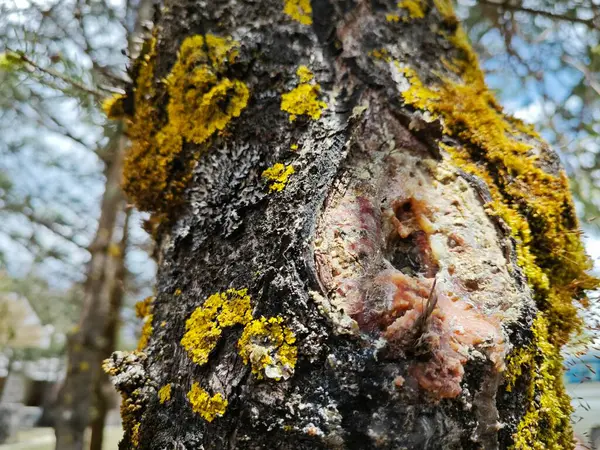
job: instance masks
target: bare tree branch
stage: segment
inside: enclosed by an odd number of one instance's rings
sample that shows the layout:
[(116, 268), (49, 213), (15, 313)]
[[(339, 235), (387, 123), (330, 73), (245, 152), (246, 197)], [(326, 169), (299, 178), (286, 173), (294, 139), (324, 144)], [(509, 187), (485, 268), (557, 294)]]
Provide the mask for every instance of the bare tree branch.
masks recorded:
[(499, 7), (507, 11), (517, 11), (549, 18), (554, 20), (571, 22), (572, 23), (580, 23), (592, 28), (597, 28), (597, 23), (598, 15), (590, 19), (584, 19), (577, 17), (573, 17), (562, 14), (554, 13), (547, 11), (530, 8), (517, 4), (506, 2), (507, 1), (502, 2), (491, 0), (478, 0), (479, 3)]

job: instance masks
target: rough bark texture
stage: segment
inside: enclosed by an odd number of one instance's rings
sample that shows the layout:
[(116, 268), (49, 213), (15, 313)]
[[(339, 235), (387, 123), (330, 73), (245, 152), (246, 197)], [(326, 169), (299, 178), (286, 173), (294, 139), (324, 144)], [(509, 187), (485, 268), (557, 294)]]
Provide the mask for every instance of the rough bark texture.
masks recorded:
[(562, 387), (559, 348), (578, 326), (571, 299), (593, 284), (584, 274), (587, 262), (579, 242), (567, 185), (554, 153), (521, 123), (505, 116), (485, 87), (476, 61), (447, 1), (262, 0), (213, 2), (168, 0), (142, 55), (131, 69), (135, 84), (119, 105), (129, 117), (133, 145), (125, 164), (125, 188), (133, 202), (154, 214), (150, 224), (158, 243), (159, 272), (155, 298), (139, 306), (147, 319), (139, 352), (114, 354), (104, 365), (123, 397), (124, 439), (120, 448), (288, 449), (347, 448), (491, 449), (500, 448), (571, 448), (570, 405)]

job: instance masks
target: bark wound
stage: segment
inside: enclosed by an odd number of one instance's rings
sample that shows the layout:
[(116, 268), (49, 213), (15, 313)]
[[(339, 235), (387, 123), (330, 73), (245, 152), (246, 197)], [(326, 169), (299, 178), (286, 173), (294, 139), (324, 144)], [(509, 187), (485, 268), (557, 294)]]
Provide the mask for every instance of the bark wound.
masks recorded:
[(434, 160), (404, 128), (388, 115), (374, 130), (366, 130), (361, 134), (373, 137), (356, 141), (346, 172), (329, 198), (320, 218), (315, 246), (315, 257), (321, 283), (328, 293), (330, 302), (356, 321), (362, 337), (381, 347), (380, 353), (391, 359), (413, 357), (405, 377), (411, 377), (434, 399), (457, 397), (460, 393), (466, 362), (475, 359), (488, 361), (495, 375), (503, 370), (509, 342), (502, 328), (517, 320), (523, 306), (530, 301), (511, 276), (496, 229), (486, 214), (477, 194), (446, 159)]

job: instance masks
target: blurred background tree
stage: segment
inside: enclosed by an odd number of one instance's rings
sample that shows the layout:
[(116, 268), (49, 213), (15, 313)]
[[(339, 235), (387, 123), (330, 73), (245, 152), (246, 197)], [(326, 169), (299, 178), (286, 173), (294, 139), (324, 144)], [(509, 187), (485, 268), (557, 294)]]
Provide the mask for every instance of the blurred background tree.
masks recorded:
[[(137, 36), (141, 36), (143, 21), (151, 16), (151, 1), (5, 1), (0, 7), (0, 30), (3, 46), (0, 50), (0, 118), (2, 138), (0, 144), (0, 201), (3, 224), (0, 231), (0, 262), (10, 280), (34, 277), (46, 280), (49, 286), (64, 293), (61, 304), (68, 305), (71, 330), (67, 344), (55, 349), (57, 356), (69, 350), (66, 377), (59, 395), (60, 409), (56, 411), (57, 448), (82, 448), (85, 428), (93, 420), (92, 448), (102, 448), (102, 432), (107, 403), (100, 363), (115, 347), (120, 321), (132, 321), (134, 301), (150, 293), (154, 267), (148, 257), (149, 241), (140, 227), (141, 218), (126, 206), (120, 187), (122, 157), (126, 144), (122, 123), (107, 122), (101, 107), (102, 101), (122, 89), (127, 81), (126, 65), (130, 55), (135, 53)], [(133, 327), (125, 327), (119, 347), (132, 348), (134, 340)], [(68, 293), (78, 285), (78, 297), (68, 301)], [(14, 283), (7, 283), (12, 294)]]

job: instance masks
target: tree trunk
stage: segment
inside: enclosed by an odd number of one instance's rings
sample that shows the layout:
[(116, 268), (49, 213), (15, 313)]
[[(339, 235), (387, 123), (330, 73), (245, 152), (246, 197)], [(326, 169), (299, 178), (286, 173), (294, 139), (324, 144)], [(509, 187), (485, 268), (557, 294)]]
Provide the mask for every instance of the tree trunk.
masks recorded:
[(96, 407), (95, 388), (102, 378), (101, 362), (115, 348), (110, 346), (112, 337), (106, 334), (111, 328), (114, 312), (111, 308), (115, 290), (123, 280), (118, 278), (124, 256), (120, 251), (120, 245), (114, 242), (113, 235), (116, 227), (119, 214), (123, 212), (124, 199), (120, 184), (122, 173), (124, 149), (127, 144), (127, 138), (121, 134), (117, 139), (111, 158), (107, 164), (105, 191), (103, 196), (97, 233), (90, 247), (91, 258), (84, 288), (83, 310), (78, 324), (68, 339), (68, 356), (67, 373), (58, 396), (59, 408), (55, 428), (57, 450), (82, 450), (85, 445), (85, 431), (98, 414)]
[(116, 352), (104, 365), (123, 397), (124, 438), (120, 448), (288, 449), (346, 448), (425, 449), (573, 448), (569, 399), (563, 389), (560, 349), (581, 326), (573, 301), (596, 283), (584, 271), (590, 266), (581, 245), (566, 178), (554, 153), (524, 124), (504, 114), (485, 85), (475, 56), (447, 1), (280, 0), (213, 2), (169, 0), (131, 73), (135, 82), (121, 104), (130, 121), (131, 148), (125, 160), (125, 190), (133, 202), (152, 213), (150, 225), (158, 244), (159, 272), (155, 299), (139, 306), (147, 318), (139, 352)]
[[(106, 180), (97, 232), (89, 248), (91, 257), (84, 287), (83, 309), (78, 326), (69, 338), (67, 351), (68, 357), (67, 374), (58, 396), (58, 411), (55, 429), (57, 450), (82, 450), (85, 446), (85, 434), (91, 424), (90, 450), (101, 450), (106, 416), (108, 409), (106, 387), (106, 377), (101, 367), (102, 361), (114, 351), (119, 325), (119, 316), (123, 298), (126, 271), (125, 258), (130, 210), (125, 204), (121, 185), (124, 153), (129, 142), (123, 131), (123, 124), (119, 124), (118, 132), (112, 137), (105, 170)], [(127, 52), (133, 59), (139, 52), (138, 40), (143, 32), (144, 23), (152, 16), (154, 3), (150, 0), (141, 0), (133, 3), (128, 2), (124, 28), (129, 31), (127, 35)], [(118, 217), (124, 210), (125, 214), (121, 243), (114, 242), (113, 237), (118, 224)]]
[[(115, 350), (120, 326), (120, 314), (125, 292), (126, 277), (127, 273), (125, 262), (125, 255), (127, 254), (129, 221), (131, 213), (131, 209), (126, 209), (125, 218), (123, 225), (123, 232), (119, 248), (119, 253), (120, 257), (117, 261), (118, 265), (116, 269), (115, 283), (113, 283), (110, 301), (109, 316), (104, 338), (105, 347), (103, 350), (104, 355), (109, 354)], [(106, 420), (106, 416), (112, 405), (111, 398), (114, 394), (109, 383), (108, 377), (103, 372), (96, 381), (94, 392), (96, 403), (96, 412), (95, 417), (91, 424), (91, 433), (90, 450), (102, 450), (103, 446), (104, 431)]]

